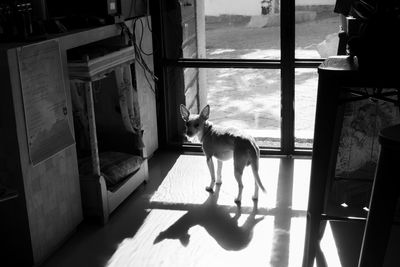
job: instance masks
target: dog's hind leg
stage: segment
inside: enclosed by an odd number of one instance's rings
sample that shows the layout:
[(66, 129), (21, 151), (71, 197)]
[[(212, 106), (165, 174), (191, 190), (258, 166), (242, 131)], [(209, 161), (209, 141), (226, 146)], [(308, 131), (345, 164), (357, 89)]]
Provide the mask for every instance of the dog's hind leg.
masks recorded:
[(253, 202), (254, 201), (257, 201), (258, 199), (259, 186), (258, 185), (256, 181), (255, 180), (254, 187), (254, 193), (252, 197)]
[(241, 201), (243, 188), (242, 177), (243, 171), (246, 165), (247, 159), (246, 157), (242, 157), (244, 156), (240, 154), (242, 153), (237, 153), (235, 150), (234, 155), (234, 172), (235, 178), (238, 184), (238, 194), (235, 200), (235, 203), (239, 205), (240, 205)]
[(206, 159), (208, 167), (210, 172), (211, 180), (210, 185), (206, 187), (206, 191), (210, 192), (212, 193), (214, 189), (215, 181), (215, 175), (214, 164), (211, 156), (207, 156)]
[(242, 178), (243, 170), (244, 169), (240, 170), (235, 167), (235, 171), (234, 172), (235, 178), (238, 184), (238, 194), (234, 201), (236, 204), (240, 205), (242, 196), (243, 187)]
[(258, 161), (257, 163), (253, 162), (251, 166), (252, 168), (254, 179), (254, 193), (252, 197), (253, 200), (256, 201), (258, 200), (259, 186), (257, 179), (259, 180), (258, 167)]
[(222, 183), (222, 174), (221, 176), (223, 161), (219, 160), (217, 162), (217, 176), (216, 183), (217, 185), (221, 185)]
[(254, 181), (254, 193), (252, 199), (255, 201), (259, 200), (258, 199), (258, 191), (259, 187), (258, 186), (257, 181)]

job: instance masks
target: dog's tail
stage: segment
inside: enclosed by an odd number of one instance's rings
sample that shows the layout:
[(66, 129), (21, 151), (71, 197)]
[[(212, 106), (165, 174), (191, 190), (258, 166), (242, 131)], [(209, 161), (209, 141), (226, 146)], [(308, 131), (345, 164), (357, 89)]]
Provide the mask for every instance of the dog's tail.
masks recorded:
[(252, 168), (253, 174), (256, 182), (259, 187), (265, 194), (266, 190), (262, 184), (258, 173), (258, 159), (256, 160), (257, 162), (252, 162), (251, 166)]
[(253, 174), (254, 177), (257, 184), (265, 194), (266, 191), (263, 185), (259, 176), (258, 170), (259, 168), (259, 160), (260, 152), (258, 147), (254, 142), (253, 145), (254, 149), (251, 152), (251, 166)]

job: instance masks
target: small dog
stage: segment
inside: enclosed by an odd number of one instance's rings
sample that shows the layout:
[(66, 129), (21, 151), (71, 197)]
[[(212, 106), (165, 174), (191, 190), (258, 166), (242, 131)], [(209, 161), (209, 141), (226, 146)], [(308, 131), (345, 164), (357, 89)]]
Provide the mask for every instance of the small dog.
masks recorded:
[[(221, 173), (223, 161), (234, 158), (234, 174), (238, 184), (238, 194), (234, 202), (240, 206), (243, 188), (242, 177), (243, 171), (246, 166), (251, 165), (255, 181), (255, 188), (253, 198), (255, 202), (258, 198), (259, 187), (265, 192), (258, 173), (260, 151), (253, 137), (249, 136), (235, 128), (225, 128), (214, 125), (208, 121), (210, 110), (209, 104), (198, 114), (190, 114), (190, 112), (184, 105), (180, 105), (180, 111), (182, 118), (185, 122), (186, 130), (186, 135), (189, 137), (197, 136), (202, 144), (202, 147), (206, 157), (207, 164), (211, 175), (211, 184), (205, 188), (209, 192), (213, 192), (215, 184), (221, 184)], [(215, 177), (214, 165), (212, 157), (217, 158), (217, 177)]]

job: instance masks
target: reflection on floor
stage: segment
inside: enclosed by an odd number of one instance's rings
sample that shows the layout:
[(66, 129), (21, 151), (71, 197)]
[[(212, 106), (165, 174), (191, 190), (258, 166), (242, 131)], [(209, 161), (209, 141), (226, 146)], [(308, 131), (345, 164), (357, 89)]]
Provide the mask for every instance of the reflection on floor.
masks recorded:
[[(83, 223), (72, 238), (43, 265), (43, 267), (58, 266), (144, 266), (244, 266), (249, 263), (253, 266), (296, 267), (301, 266), (305, 232), (305, 219), (308, 194), (308, 187), (311, 162), (309, 159), (265, 158), (260, 159), (260, 175), (268, 194), (260, 194), (258, 203), (254, 203), (251, 199), (254, 184), (250, 169), (246, 169), (243, 178), (244, 186), (242, 204), (240, 210), (233, 201), (237, 191), (237, 185), (233, 177), (233, 163), (228, 161), (224, 166), (222, 176), (222, 184), (213, 195), (205, 191), (205, 187), (209, 182), (209, 173), (203, 156), (193, 155), (181, 155), (169, 152), (162, 152), (156, 154), (150, 161), (150, 180), (148, 184), (139, 188), (111, 217), (109, 223), (103, 227), (87, 223)], [(356, 260), (361, 237), (356, 238), (354, 242), (342, 242), (334, 236), (334, 232), (340, 233), (340, 227), (334, 224), (328, 224), (321, 245), (329, 266), (353, 267)], [(350, 233), (362, 235), (362, 227), (355, 227)], [(336, 244), (342, 246), (353, 245), (352, 249), (338, 250)]]

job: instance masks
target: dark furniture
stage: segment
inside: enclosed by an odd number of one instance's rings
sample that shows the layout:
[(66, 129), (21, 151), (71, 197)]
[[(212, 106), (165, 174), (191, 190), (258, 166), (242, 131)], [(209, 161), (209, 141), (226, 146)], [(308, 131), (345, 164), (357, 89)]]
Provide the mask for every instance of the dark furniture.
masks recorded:
[[(400, 88), (400, 79), (384, 66), (378, 66), (373, 70), (360, 70), (357, 60), (349, 56), (335, 56), (327, 59), (319, 66), (318, 71), (319, 76), (313, 149), (309, 199), (307, 215), (306, 235), (303, 262), (303, 267), (309, 267), (313, 266), (316, 252), (319, 248), (319, 243), (321, 236), (321, 222), (330, 218), (325, 212), (328, 191), (335, 169), (336, 156), (338, 147), (338, 141), (341, 129), (341, 108), (344, 101), (349, 101), (343, 99), (343, 93), (350, 88), (379, 88), (372, 97), (389, 101), (393, 101), (386, 96), (399, 94), (398, 89), (382, 89), (385, 88)], [(358, 98), (365, 98), (371, 97), (366, 95)]]
[(400, 195), (400, 171), (399, 167), (400, 161), (400, 124), (383, 129), (380, 133), (379, 140), (381, 147), (379, 158), (374, 181), (370, 204), (370, 210), (368, 214), (363, 240), (359, 262), (359, 267), (368, 267), (383, 266), (384, 262), (385, 254), (391, 231), (391, 227), (395, 213), (397, 201)]
[[(32, 164), (29, 155), (22, 89), (20, 67), (18, 55), (20, 50), (33, 45), (40, 51), (46, 51), (42, 48), (49, 42), (58, 42), (61, 64), (46, 65), (51, 69), (61, 68), (64, 79), (59, 81), (59, 85), (64, 87), (68, 111), (72, 110), (70, 90), (68, 76), (67, 51), (72, 48), (121, 35), (121, 26), (114, 25), (79, 30), (58, 35), (48, 36), (47, 41), (30, 43), (25, 42), (17, 43), (0, 43), (0, 78), (1, 82), (0, 99), (0, 183), (11, 190), (5, 199), (0, 196), (0, 207), (1, 213), (0, 225), (1, 249), (2, 253), (1, 266), (37, 266), (42, 262), (65, 242), (75, 230), (82, 220), (82, 211), (80, 185), (75, 144), (68, 147), (39, 164)], [(69, 122), (73, 122), (72, 112), (68, 112)], [(132, 20), (126, 21), (126, 25), (132, 28)], [(52, 62), (57, 62), (54, 57), (48, 58)], [(38, 63), (44, 65), (42, 58)], [(70, 129), (73, 133), (73, 124)]]

